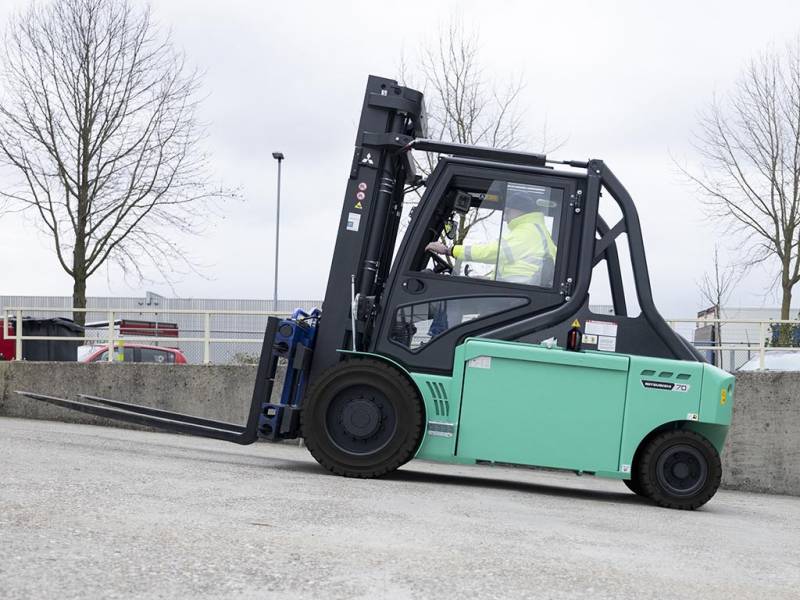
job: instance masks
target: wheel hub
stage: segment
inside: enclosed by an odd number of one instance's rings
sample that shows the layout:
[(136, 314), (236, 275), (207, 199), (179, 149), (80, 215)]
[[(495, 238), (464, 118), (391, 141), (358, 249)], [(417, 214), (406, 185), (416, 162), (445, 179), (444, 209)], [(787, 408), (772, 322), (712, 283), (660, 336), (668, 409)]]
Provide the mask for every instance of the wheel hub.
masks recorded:
[(657, 461), (656, 472), (659, 484), (669, 493), (675, 496), (690, 496), (702, 488), (708, 476), (708, 466), (704, 456), (695, 448), (686, 444), (681, 444), (665, 449)]
[(367, 438), (374, 434), (378, 429), (381, 423), (381, 415), (380, 410), (373, 402), (361, 398), (353, 400), (346, 404), (342, 411), (342, 424), (346, 432), (355, 437), (361, 439)]
[(326, 411), (326, 428), (329, 439), (344, 452), (357, 455), (368, 455), (380, 450), (393, 438), (397, 425), (397, 416), (392, 402), (376, 387), (361, 384), (349, 386), (341, 390), (332, 400)]
[(677, 463), (673, 466), (672, 472), (675, 477), (679, 479), (686, 479), (690, 475), (691, 471), (690, 467), (685, 463), (681, 462)]

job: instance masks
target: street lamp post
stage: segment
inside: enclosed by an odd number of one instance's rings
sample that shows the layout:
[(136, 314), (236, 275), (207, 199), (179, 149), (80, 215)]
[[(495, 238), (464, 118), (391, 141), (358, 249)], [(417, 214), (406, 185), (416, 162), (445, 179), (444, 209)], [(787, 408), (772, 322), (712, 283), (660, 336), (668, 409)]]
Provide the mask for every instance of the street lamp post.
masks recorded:
[(281, 164), (285, 157), (282, 152), (273, 152), (272, 157), (278, 161), (277, 194), (276, 223), (275, 258), (274, 282), (273, 299), (273, 311), (277, 312), (278, 290), (278, 276), (279, 254), (279, 234), (280, 212), (281, 173)]

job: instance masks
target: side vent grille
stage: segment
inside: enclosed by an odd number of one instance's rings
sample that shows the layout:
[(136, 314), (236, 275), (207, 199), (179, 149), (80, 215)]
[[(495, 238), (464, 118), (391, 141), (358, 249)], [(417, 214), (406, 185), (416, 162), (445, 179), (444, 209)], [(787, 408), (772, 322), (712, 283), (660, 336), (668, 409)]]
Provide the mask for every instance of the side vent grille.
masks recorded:
[(647, 369), (641, 371), (641, 376), (646, 377), (652, 377), (656, 376), (663, 379), (674, 379), (684, 381), (691, 379), (691, 374), (687, 373), (680, 373), (676, 374), (672, 372), (668, 371), (662, 371), (657, 373), (655, 370)]
[(436, 414), (438, 416), (449, 416), (449, 401), (447, 397), (446, 389), (442, 383), (438, 382), (427, 381), (426, 383), (434, 403)]

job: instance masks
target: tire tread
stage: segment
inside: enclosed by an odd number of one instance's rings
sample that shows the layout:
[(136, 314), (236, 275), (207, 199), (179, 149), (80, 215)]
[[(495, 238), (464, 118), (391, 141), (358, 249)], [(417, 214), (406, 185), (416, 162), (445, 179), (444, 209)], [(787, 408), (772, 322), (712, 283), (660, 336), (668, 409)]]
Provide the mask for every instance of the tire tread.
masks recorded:
[[(722, 470), (720, 457), (715, 447), (703, 436), (691, 430), (679, 429), (662, 432), (650, 439), (635, 464), (636, 474), (639, 484), (644, 495), (660, 506), (668, 508), (684, 510), (695, 510), (708, 502), (715, 494), (720, 484)], [(685, 498), (680, 498), (669, 495), (663, 491), (655, 480), (650, 475), (651, 466), (658, 460), (658, 452), (662, 449), (663, 443), (681, 437), (687, 442), (692, 442), (700, 446), (705, 456), (709, 459), (707, 480), (705, 485), (696, 495)]]

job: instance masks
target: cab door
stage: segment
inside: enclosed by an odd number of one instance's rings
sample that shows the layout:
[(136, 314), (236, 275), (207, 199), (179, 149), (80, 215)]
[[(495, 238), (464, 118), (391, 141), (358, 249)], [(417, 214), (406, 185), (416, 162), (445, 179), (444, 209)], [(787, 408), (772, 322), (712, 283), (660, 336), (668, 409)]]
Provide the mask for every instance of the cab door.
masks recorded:
[[(477, 335), (503, 324), (554, 309), (565, 302), (567, 282), (574, 277), (576, 252), (571, 241), (576, 240), (582, 215), (574, 210), (576, 195), (585, 194), (585, 178), (550, 173), (547, 169), (528, 167), (510, 169), (475, 165), (475, 161), (443, 159), (430, 179), (428, 189), (416, 210), (393, 264), (370, 349), (396, 361), (412, 372), (452, 373), (455, 346), (468, 337)], [(546, 243), (551, 249), (552, 261), (548, 268), (536, 269), (523, 263), (539, 260), (525, 246), (540, 247)], [(509, 207), (511, 196), (529, 198), (531, 207), (520, 222)], [(440, 241), (455, 249), (455, 256), (436, 257), (425, 251), (426, 246), (432, 241)]]

